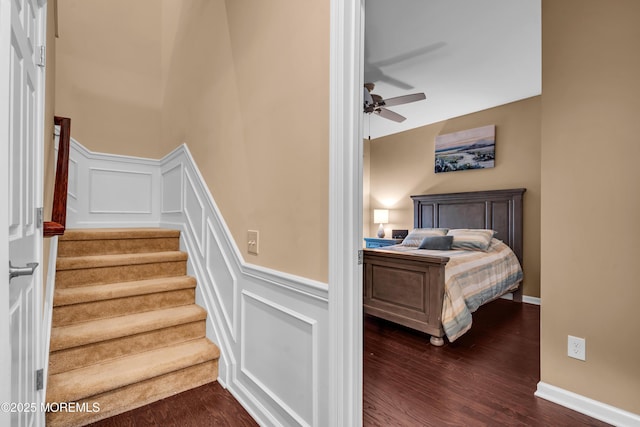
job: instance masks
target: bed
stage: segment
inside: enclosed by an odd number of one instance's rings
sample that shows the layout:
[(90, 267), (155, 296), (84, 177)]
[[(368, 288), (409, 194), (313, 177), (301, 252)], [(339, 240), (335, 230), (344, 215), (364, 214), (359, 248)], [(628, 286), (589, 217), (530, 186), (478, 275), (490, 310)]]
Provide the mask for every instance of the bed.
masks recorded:
[[(512, 276), (507, 280), (500, 280), (502, 287), (484, 294), (473, 300), (460, 300), (460, 292), (449, 289), (454, 270), (462, 263), (458, 260), (467, 256), (449, 251), (429, 250), (396, 246), (363, 250), (363, 307), (366, 314), (385, 319), (429, 334), (431, 345), (443, 346), (445, 336), (452, 342), (471, 327), (471, 314), (478, 306), (511, 292), (515, 302), (522, 302), (522, 269), (517, 275), (512, 271), (503, 274)], [(514, 189), (412, 196), (414, 207), (414, 229), (490, 229), (496, 232), (487, 251), (509, 252), (520, 268), (522, 264), (523, 242), (523, 195), (526, 189)], [(456, 325), (450, 326), (451, 315), (455, 318)], [(455, 306), (458, 312), (451, 314), (451, 305)]]

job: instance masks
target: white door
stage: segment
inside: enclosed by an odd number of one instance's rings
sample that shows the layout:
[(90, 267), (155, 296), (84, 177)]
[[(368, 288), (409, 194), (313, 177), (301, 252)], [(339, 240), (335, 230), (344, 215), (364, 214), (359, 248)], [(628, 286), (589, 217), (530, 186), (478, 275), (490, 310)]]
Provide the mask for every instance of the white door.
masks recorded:
[[(43, 416), (40, 410), (43, 392), (36, 390), (36, 371), (42, 367), (41, 341), (42, 333), (42, 230), (37, 208), (42, 205), (42, 171), (44, 83), (44, 59), (41, 53), (45, 41), (46, 1), (30, 0), (0, 0), (0, 151), (0, 168), (4, 172), (0, 175), (1, 219), (5, 225), (0, 224), (0, 262), (1, 267), (0, 290), (0, 386), (2, 390), (0, 397), (0, 426), (43, 426)], [(10, 279), (11, 272), (17, 276)]]

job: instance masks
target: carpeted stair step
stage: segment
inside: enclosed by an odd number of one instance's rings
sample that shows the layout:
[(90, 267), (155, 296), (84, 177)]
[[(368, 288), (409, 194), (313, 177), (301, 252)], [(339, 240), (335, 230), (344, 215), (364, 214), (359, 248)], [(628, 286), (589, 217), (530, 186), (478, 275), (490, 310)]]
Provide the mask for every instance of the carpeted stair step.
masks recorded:
[(87, 402), (90, 409), (93, 403), (100, 404), (100, 413), (72, 413), (52, 412), (47, 414), (47, 426), (65, 426), (82, 425), (88, 422), (132, 409), (173, 394), (213, 381), (217, 378), (217, 360), (219, 356), (219, 348), (206, 339), (200, 339), (120, 358), (111, 361), (49, 376), (47, 402)]
[(162, 277), (181, 276), (186, 274), (187, 253), (178, 251), (159, 252), (71, 257), (62, 257), (57, 259), (56, 268), (56, 289), (72, 287), (131, 281)]
[(219, 355), (219, 349), (207, 339), (199, 339), (157, 349), (120, 358), (107, 362), (49, 376), (50, 391), (47, 395), (47, 402), (67, 402), (74, 401), (110, 391), (138, 382), (179, 370), (189, 366), (217, 359)]
[(180, 234), (179, 230), (162, 229), (158, 228), (114, 229), (105, 228), (101, 229), (67, 229), (64, 235), (59, 238), (58, 247), (58, 257), (70, 257), (115, 254), (172, 251), (178, 251), (180, 243)]
[[(78, 427), (123, 413), (208, 383), (215, 381), (218, 375), (218, 360), (212, 360), (173, 372), (129, 385), (122, 388), (86, 398), (78, 400), (76, 408), (89, 408), (89, 410), (73, 412), (66, 411), (46, 412), (46, 427)], [(99, 403), (99, 410), (95, 410), (95, 403)], [(150, 425), (148, 424), (135, 424), (139, 425)]]
[(112, 318), (91, 321), (71, 325), (52, 328), (50, 346), (49, 371), (50, 375), (99, 363), (125, 356), (187, 341), (205, 337), (207, 312), (196, 304), (153, 311)]
[(104, 284), (70, 288), (56, 289), (54, 293), (54, 306), (60, 306), (105, 300), (148, 294), (156, 292), (165, 292), (179, 289), (194, 288), (196, 285), (196, 279), (190, 276), (180, 276), (176, 277), (169, 277), (126, 282)]
[[(56, 290), (54, 298), (54, 308), (52, 316), (52, 326), (57, 327), (75, 323), (126, 315), (154, 310), (187, 305), (195, 303), (195, 294), (196, 280), (187, 276), (175, 278), (150, 279), (139, 281), (117, 283), (88, 286), (79, 288), (69, 288)], [(93, 290), (97, 292), (92, 295)]]

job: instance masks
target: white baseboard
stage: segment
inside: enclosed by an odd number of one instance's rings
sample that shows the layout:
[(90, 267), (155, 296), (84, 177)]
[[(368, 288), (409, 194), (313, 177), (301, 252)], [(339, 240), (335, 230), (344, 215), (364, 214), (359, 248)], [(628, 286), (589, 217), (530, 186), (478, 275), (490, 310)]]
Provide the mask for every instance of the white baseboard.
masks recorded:
[(536, 396), (592, 417), (615, 426), (622, 427), (640, 426), (640, 415), (631, 413), (612, 406), (557, 387), (543, 382), (539, 382), (534, 396)]
[(541, 301), (540, 298), (536, 297), (527, 296), (523, 296), (523, 302), (531, 304), (540, 306), (541, 305)]
[[(541, 302), (540, 298), (523, 295), (523, 302), (526, 303), (540, 306)], [(509, 294), (506, 294), (501, 297), (502, 299), (513, 300), (513, 296), (511, 293), (507, 293)]]

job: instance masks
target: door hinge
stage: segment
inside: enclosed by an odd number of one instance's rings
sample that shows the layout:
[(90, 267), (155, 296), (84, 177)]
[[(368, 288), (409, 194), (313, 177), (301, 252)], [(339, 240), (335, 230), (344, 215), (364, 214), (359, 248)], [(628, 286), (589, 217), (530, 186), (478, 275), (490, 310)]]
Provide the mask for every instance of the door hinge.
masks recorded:
[(358, 249), (357, 259), (357, 263), (358, 265), (362, 265), (363, 263), (363, 251), (361, 248), (359, 251)]
[(43, 207), (39, 207), (37, 208), (36, 209), (36, 227), (38, 228), (42, 228), (43, 224)]
[(37, 54), (38, 56), (36, 61), (36, 65), (40, 67), (45, 67), (46, 63), (46, 46), (42, 45), (40, 45)]
[(43, 382), (43, 368), (36, 370), (36, 391), (41, 390), (42, 390), (44, 385)]

